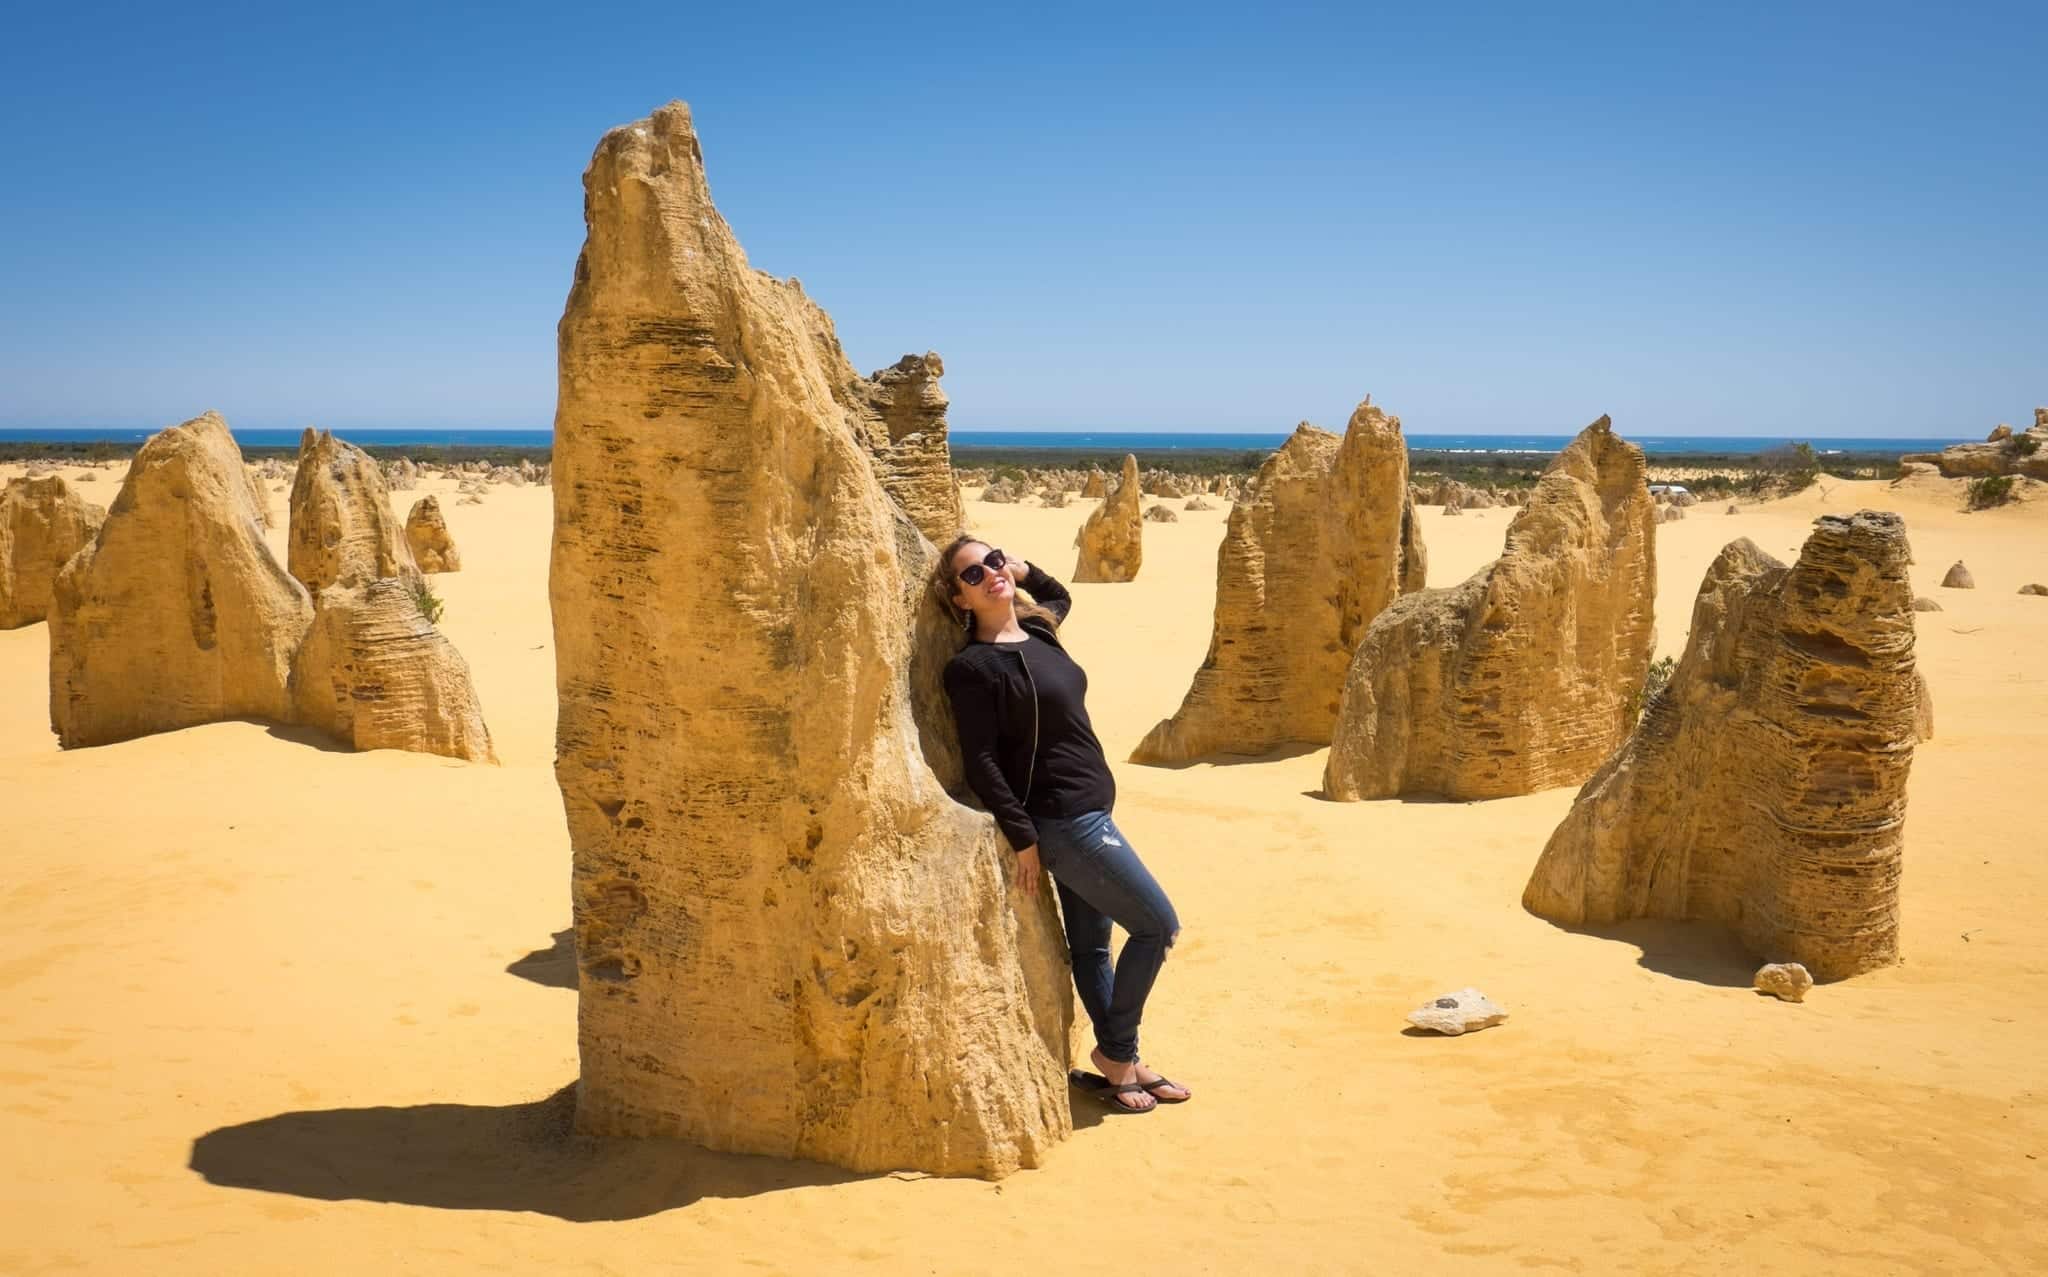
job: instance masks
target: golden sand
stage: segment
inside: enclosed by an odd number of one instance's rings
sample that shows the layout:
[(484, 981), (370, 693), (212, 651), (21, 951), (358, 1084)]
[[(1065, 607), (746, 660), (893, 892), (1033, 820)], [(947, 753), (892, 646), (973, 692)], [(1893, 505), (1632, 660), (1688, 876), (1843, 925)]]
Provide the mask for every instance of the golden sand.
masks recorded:
[[(0, 633), (0, 825), (11, 952), (0, 957), (0, 1272), (1019, 1272), (1059, 1263), (1151, 1273), (1494, 1271), (2023, 1272), (2048, 1268), (2048, 844), (2039, 776), (2048, 748), (2048, 600), (2015, 593), (2048, 575), (2048, 508), (1961, 514), (1951, 492), (1831, 480), (1796, 499), (1660, 525), (1659, 653), (1677, 653), (1706, 563), (1738, 534), (1789, 561), (1814, 514), (1875, 506), (1905, 512), (1917, 555), (1916, 586), (1947, 610), (1919, 617), (1919, 655), (1936, 701), (1938, 739), (1920, 749), (1912, 776), (1901, 967), (1818, 989), (1796, 1007), (1751, 992), (1752, 961), (1713, 932), (1637, 923), (1600, 937), (1563, 931), (1521, 911), (1519, 893), (1572, 789), (1479, 804), (1320, 801), (1323, 752), (1169, 770), (1120, 763), (1145, 730), (1177, 707), (1208, 640), (1215, 554), (1228, 508), (1146, 526), (1146, 565), (1134, 584), (1077, 586), (1067, 643), (1091, 674), (1091, 710), (1119, 775), (1118, 819), (1171, 893), (1187, 930), (1160, 980), (1145, 1030), (1147, 1058), (1198, 1091), (1193, 1103), (1130, 1119), (1077, 1108), (1077, 1131), (1044, 1168), (997, 1183), (875, 1176), (657, 1143), (596, 1144), (562, 1136), (576, 1062), (566, 834), (551, 768), (555, 689), (546, 593), (550, 491), (497, 486), (479, 507), (433, 479), (466, 569), (436, 579), (447, 632), (470, 663), (503, 766), (388, 752), (348, 754), (300, 732), (232, 722), (64, 754), (47, 727), (46, 627)], [(1067, 576), (1091, 501), (1061, 509), (970, 504), (988, 539)], [(1512, 511), (1424, 512), (1433, 583), (1454, 583), (1496, 554)], [(1456, 1040), (1404, 1035), (1403, 1014), (1426, 998), (1470, 983), (1510, 1008), (1505, 1026)], [(1975, 572), (1977, 591), (1936, 588), (1957, 557)], [(101, 470), (86, 496), (111, 501), (120, 471)]]

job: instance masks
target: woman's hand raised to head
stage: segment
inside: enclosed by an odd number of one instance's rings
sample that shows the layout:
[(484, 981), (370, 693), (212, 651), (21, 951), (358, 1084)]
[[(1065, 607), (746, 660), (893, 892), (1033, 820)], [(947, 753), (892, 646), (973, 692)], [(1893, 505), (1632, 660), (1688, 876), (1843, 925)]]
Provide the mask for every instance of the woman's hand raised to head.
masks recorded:
[(1007, 558), (1003, 570), (1014, 585), (1020, 585), (1029, 572), (1029, 564), (1020, 558)]

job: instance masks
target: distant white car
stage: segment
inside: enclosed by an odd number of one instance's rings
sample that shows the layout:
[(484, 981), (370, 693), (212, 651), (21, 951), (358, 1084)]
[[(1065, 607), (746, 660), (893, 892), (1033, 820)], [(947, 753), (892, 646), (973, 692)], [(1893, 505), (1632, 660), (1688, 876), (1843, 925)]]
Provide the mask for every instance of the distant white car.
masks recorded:
[(1652, 495), (1661, 494), (1675, 495), (1682, 494), (1690, 495), (1688, 487), (1678, 484), (1667, 484), (1653, 483), (1648, 485), (1648, 490)]

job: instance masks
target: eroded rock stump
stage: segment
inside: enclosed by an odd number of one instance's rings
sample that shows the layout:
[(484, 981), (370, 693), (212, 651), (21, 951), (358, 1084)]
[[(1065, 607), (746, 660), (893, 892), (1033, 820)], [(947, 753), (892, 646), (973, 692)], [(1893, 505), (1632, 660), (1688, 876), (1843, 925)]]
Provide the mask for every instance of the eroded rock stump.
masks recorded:
[(1398, 420), (1367, 402), (1358, 406), (1342, 438), (1304, 423), (1259, 470), (1248, 495), (1233, 507), (1218, 554), (1216, 602), (1211, 644), (1178, 713), (1154, 726), (1130, 757), (1134, 763), (1176, 763), (1214, 753), (1259, 754), (1288, 743), (1327, 744), (1331, 738), (1352, 653), (1373, 619), (1394, 599), (1425, 584), (1419, 541), (1408, 491), (1406, 448)]
[(1897, 961), (1898, 897), (1906, 798), (1922, 685), (1915, 673), (1908, 539), (1898, 515), (1868, 512), (1820, 518), (1794, 566), (1786, 567), (1744, 538), (1729, 545), (1710, 567), (1696, 602), (1688, 645), (1669, 686), (1650, 704), (1627, 743), (1592, 776), (1543, 852), (1523, 896), (1530, 911), (1564, 925), (1594, 925), (1641, 917), (1708, 920), (1727, 926), (1760, 958), (1801, 963), (1819, 979), (1838, 979)]
[(63, 478), (54, 474), (15, 479), (0, 488), (0, 629), (14, 629), (44, 620), (49, 613), (56, 577), (70, 558), (96, 537), (107, 511), (79, 496)]
[(1139, 469), (1135, 457), (1127, 454), (1117, 479), (1112, 483), (1102, 505), (1091, 512), (1076, 535), (1076, 545), (1079, 551), (1073, 578), (1076, 582), (1119, 583), (1134, 580), (1143, 561), (1142, 518)]
[(418, 578), (420, 573), (409, 548), (403, 526), (392, 507), (383, 471), (377, 462), (360, 449), (335, 438), (330, 432), (306, 429), (302, 436), (289, 508), (288, 565), (292, 575), (315, 593), (332, 585), (361, 586), (379, 578)]
[(1391, 604), (1372, 621), (1349, 664), (1325, 775), (1327, 796), (1347, 801), (1427, 792), (1461, 800), (1503, 797), (1583, 781), (1627, 734), (1627, 703), (1643, 686), (1654, 638), (1655, 510), (1645, 484), (1643, 455), (1600, 418), (1554, 459), (1509, 527), (1503, 556), (1458, 586), (1408, 595)]
[(436, 496), (429, 494), (418, 499), (410, 510), (405, 523), (405, 533), (408, 547), (420, 571), (429, 574), (453, 573), (461, 570), (461, 559)]

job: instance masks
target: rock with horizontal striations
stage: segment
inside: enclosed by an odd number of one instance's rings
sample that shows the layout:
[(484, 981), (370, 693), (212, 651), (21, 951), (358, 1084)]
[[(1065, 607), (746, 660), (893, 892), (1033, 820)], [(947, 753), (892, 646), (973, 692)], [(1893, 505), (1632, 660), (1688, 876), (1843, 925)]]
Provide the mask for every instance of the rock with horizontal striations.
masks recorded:
[[(926, 538), (941, 546), (962, 532), (966, 518), (951, 477), (947, 416), (949, 401), (939, 383), (945, 367), (937, 352), (908, 354), (893, 365), (863, 379), (853, 378), (850, 364), (833, 370), (836, 376), (850, 378), (854, 388), (855, 424), (876, 464), (877, 474), (885, 489), (909, 514)], [(832, 332), (829, 317), (814, 303), (811, 308), (826, 337)], [(836, 337), (817, 344), (837, 355)]]
[(1406, 448), (1399, 421), (1367, 402), (1357, 407), (1342, 438), (1304, 423), (1262, 466), (1245, 498), (1233, 507), (1217, 558), (1216, 601), (1211, 643), (1177, 714), (1153, 727), (1132, 755), (1134, 763), (1176, 763), (1216, 753), (1259, 754), (1288, 743), (1328, 744), (1351, 653), (1373, 618), (1400, 594), (1422, 588), (1425, 574), (1408, 486)]
[(1946, 573), (1941, 583), (1944, 588), (1967, 589), (1975, 589), (1973, 576), (1963, 562), (1959, 560)]
[(1801, 962), (1820, 980), (1837, 979), (1892, 963), (1898, 955), (1898, 895), (1908, 780), (1923, 687), (1916, 674), (1906, 533), (1898, 515), (1868, 512), (1822, 518), (1789, 569), (1745, 539), (1728, 545), (1710, 568), (1697, 598), (1688, 644), (1668, 687), (1648, 705), (1631, 737), (1586, 785), (1545, 848), (1523, 896), (1527, 909), (1566, 926), (1600, 925), (1638, 917), (1713, 921), (1732, 929), (1753, 953)]
[(1117, 480), (1100, 506), (1090, 513), (1077, 535), (1075, 543), (1079, 551), (1073, 579), (1078, 582), (1127, 582), (1134, 579), (1143, 561), (1139, 472), (1135, 457), (1127, 454)]
[(885, 488), (857, 388), (843, 382), (829, 319), (796, 286), (752, 269), (711, 199), (688, 109), (678, 102), (604, 136), (585, 175), (586, 239), (560, 326), (550, 595), (558, 652), (557, 774), (568, 822), (580, 977), (578, 1127), (584, 1133), (680, 1137), (717, 1149), (823, 1161), (861, 1171), (900, 1169), (995, 1176), (1038, 1163), (1071, 1128), (1066, 1076), (1071, 995), (1051, 892), (1028, 898), (1008, 887), (1014, 864), (988, 817), (953, 801), (927, 759), (947, 760), (951, 726), (925, 653), (929, 634), (959, 646), (926, 586), (935, 551)]
[(63, 478), (53, 474), (11, 480), (0, 491), (0, 630), (23, 627), (47, 618), (56, 577), (72, 556), (95, 539), (107, 515), (103, 508), (80, 497)]
[(1495, 1026), (1505, 1021), (1509, 1014), (1477, 988), (1466, 988), (1431, 1000), (1409, 1014), (1406, 1020), (1416, 1028), (1454, 1036)]
[(1814, 979), (1804, 966), (1797, 962), (1787, 963), (1768, 963), (1759, 968), (1753, 979), (1753, 988), (1788, 1002), (1803, 1002), (1805, 995), (1813, 987)]
[(420, 609), (414, 581), (384, 577), (359, 587), (328, 587), (316, 595), (313, 625), (295, 658), (290, 683), (295, 718), (359, 750), (396, 749), (483, 762), (497, 762), (465, 660)]
[(418, 579), (420, 573), (406, 541), (403, 525), (392, 507), (381, 467), (361, 449), (339, 440), (330, 433), (309, 428), (303, 431), (290, 501), (288, 565), (293, 575), (315, 593), (331, 585), (358, 586), (380, 578), (402, 577)]
[(238, 449), (222, 418), (210, 413), (153, 435), (134, 457), (122, 488), (95, 540), (80, 550), (57, 577), (50, 614), (51, 722), (64, 748), (104, 744), (209, 722), (246, 717), (288, 723), (292, 717), (288, 681), (292, 659), (312, 620), (306, 590), (276, 561), (265, 540)]
[(1925, 596), (1918, 596), (1913, 599), (1911, 607), (1914, 611), (1923, 613), (1940, 612), (1944, 610), (1937, 600)]
[(1161, 522), (1175, 522), (1179, 519), (1177, 513), (1168, 506), (1161, 504), (1156, 504), (1146, 509), (1144, 517), (1152, 521)]
[(408, 547), (421, 572), (431, 574), (449, 573), (461, 571), (461, 559), (436, 497), (430, 493), (414, 503), (406, 519), (405, 532)]
[(1509, 528), (1503, 556), (1459, 586), (1407, 595), (1380, 611), (1362, 637), (1348, 666), (1325, 774), (1325, 794), (1342, 802), (1428, 792), (1458, 799), (1500, 798), (1584, 780), (1627, 734), (1631, 699), (1643, 685), (1654, 640), (1655, 510), (1644, 482), (1644, 457), (1602, 418), (1588, 427), (1553, 460)]

